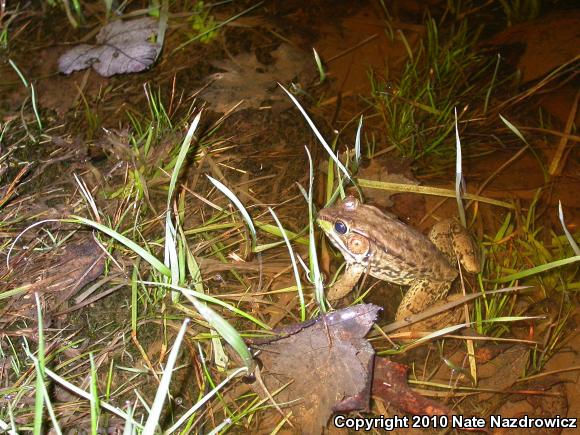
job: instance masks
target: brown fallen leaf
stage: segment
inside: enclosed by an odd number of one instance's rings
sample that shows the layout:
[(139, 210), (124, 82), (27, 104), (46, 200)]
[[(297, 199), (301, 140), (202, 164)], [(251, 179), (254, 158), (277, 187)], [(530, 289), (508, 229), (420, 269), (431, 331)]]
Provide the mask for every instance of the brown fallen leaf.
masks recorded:
[[(369, 406), (374, 354), (373, 348), (364, 337), (368, 332), (376, 319), (380, 307), (370, 304), (362, 304), (336, 311), (311, 321), (281, 329), (276, 331), (277, 337), (266, 341), (254, 342), (252, 347), (260, 349), (259, 358), (262, 365), (261, 376), (266, 387), (283, 410), (292, 410), (292, 423), (304, 433), (320, 433), (333, 413), (337, 411), (358, 409), (367, 410)], [(256, 381), (251, 387), (261, 396), (265, 396), (263, 389)], [(285, 386), (278, 394), (274, 392)]]
[(445, 406), (437, 402), (422, 396), (412, 390), (407, 383), (408, 366), (399, 363), (393, 362), (386, 358), (375, 358), (375, 362), (372, 387), (372, 396), (392, 405), (401, 410), (416, 415), (452, 415), (451, 410)]
[(578, 39), (580, 35), (580, 13), (577, 9), (563, 12), (553, 12), (542, 15), (541, 19), (521, 23), (508, 27), (489, 40), (484, 42), (484, 46), (500, 46), (503, 62), (507, 62), (517, 67), (521, 74), (521, 83), (526, 84), (539, 79), (555, 69), (578, 56)]
[(105, 254), (92, 237), (88, 237), (83, 239), (72, 241), (27, 261), (16, 262), (10, 263), (13, 268), (12, 277), (25, 277), (24, 281), (16, 279), (9, 283), (10, 287), (22, 286), (27, 288), (27, 292), (19, 297), (14, 297), (10, 299), (8, 304), (0, 311), (0, 328), (6, 327), (19, 317), (29, 315), (34, 318), (36, 310), (34, 299), (25, 295), (38, 292), (43, 295), (47, 305), (45, 315), (47, 319), (61, 306), (69, 303), (72, 296), (86, 285), (99, 277), (104, 272)]
[(225, 71), (213, 74), (209, 78), (212, 83), (199, 95), (208, 101), (211, 109), (217, 112), (226, 112), (240, 100), (244, 100), (243, 109), (252, 108), (260, 108), (263, 102), (268, 100), (270, 104), (279, 100), (286, 101), (283, 93), (278, 89), (277, 82), (287, 82), (300, 74), (305, 68), (305, 55), (287, 44), (283, 44), (270, 54), (274, 61), (268, 65), (260, 63), (254, 53), (243, 53), (230, 60), (212, 62), (212, 65)]
[[(387, 161), (383, 158), (374, 158), (358, 170), (357, 176), (358, 178), (391, 183), (396, 183), (414, 185), (419, 185), (418, 181), (412, 178), (408, 165), (402, 161), (400, 162)], [(389, 208), (393, 206), (392, 196), (401, 192), (367, 188), (362, 187), (363, 193), (366, 200), (379, 207), (385, 208)]]

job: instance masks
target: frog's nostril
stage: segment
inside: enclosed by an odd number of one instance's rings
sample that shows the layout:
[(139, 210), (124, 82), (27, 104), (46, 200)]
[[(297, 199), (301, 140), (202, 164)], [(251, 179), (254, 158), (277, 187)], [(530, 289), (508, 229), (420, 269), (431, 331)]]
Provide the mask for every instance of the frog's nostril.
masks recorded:
[(348, 229), (346, 224), (342, 221), (339, 220), (335, 222), (334, 227), (335, 230), (338, 234), (345, 235)]

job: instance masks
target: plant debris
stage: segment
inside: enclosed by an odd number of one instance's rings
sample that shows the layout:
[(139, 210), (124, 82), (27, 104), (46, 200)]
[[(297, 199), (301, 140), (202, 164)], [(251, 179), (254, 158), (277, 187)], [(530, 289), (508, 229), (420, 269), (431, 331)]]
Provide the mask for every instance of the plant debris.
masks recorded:
[(288, 44), (283, 44), (270, 54), (274, 60), (271, 65), (264, 65), (259, 62), (255, 54), (251, 53), (243, 53), (230, 60), (212, 62), (213, 66), (225, 71), (213, 74), (209, 78), (212, 84), (200, 95), (209, 102), (211, 108), (217, 112), (226, 112), (240, 100), (244, 101), (243, 108), (260, 108), (263, 102), (268, 100), (272, 103), (280, 100), (287, 102), (282, 92), (275, 93), (271, 92), (278, 89), (277, 82), (287, 82), (299, 75), (305, 69), (304, 56)]
[(387, 358), (376, 358), (374, 368), (372, 388), (372, 396), (392, 405), (401, 410), (416, 415), (452, 415), (451, 410), (444, 405), (430, 399), (428, 399), (413, 391), (409, 386), (407, 382), (408, 366), (388, 360)]
[(147, 69), (154, 63), (161, 49), (159, 44), (150, 41), (157, 34), (158, 22), (152, 18), (147, 17), (130, 21), (117, 20), (108, 24), (100, 30), (96, 37), (97, 45), (81, 44), (68, 51), (59, 58), (59, 71), (66, 74), (92, 67), (97, 73), (104, 77), (110, 77), (114, 75), (139, 72)]
[[(388, 159), (373, 158), (366, 166), (360, 168), (357, 174), (358, 178), (391, 183), (396, 183), (414, 185), (419, 185), (418, 181), (406, 174), (407, 170), (401, 163), (399, 168), (390, 168)], [(377, 206), (385, 208), (392, 207), (394, 204), (391, 196), (399, 192), (367, 188), (363, 187), (362, 190), (366, 199), (370, 202)], [(392, 162), (390, 166), (394, 166)]]
[[(371, 304), (360, 304), (325, 315), (315, 320), (277, 330), (278, 337), (268, 342), (261, 342), (259, 358), (263, 366), (261, 371), (265, 386), (271, 394), (284, 386), (281, 392), (273, 397), (279, 404), (286, 403), (293, 411), (293, 423), (302, 428), (303, 433), (319, 433), (334, 412), (346, 409), (367, 409), (369, 405), (374, 355), (374, 349), (364, 337), (372, 326), (381, 308)], [(255, 382), (253, 386), (258, 394), (265, 394)]]
[[(29, 262), (26, 256), (19, 256), (10, 264), (18, 271), (16, 276), (26, 277), (26, 281), (17, 285), (26, 287), (26, 292), (22, 298), (13, 298), (0, 313), (2, 319), (0, 327), (4, 327), (14, 321), (27, 312), (32, 316), (36, 309), (34, 305), (34, 299), (26, 296), (35, 292), (41, 292), (46, 296), (51, 295), (46, 314), (51, 314), (61, 306), (67, 306), (72, 296), (85, 286), (95, 280), (102, 275), (105, 265), (105, 254), (92, 237), (75, 240), (49, 251), (43, 256)], [(0, 267), (0, 277), (3, 273)]]

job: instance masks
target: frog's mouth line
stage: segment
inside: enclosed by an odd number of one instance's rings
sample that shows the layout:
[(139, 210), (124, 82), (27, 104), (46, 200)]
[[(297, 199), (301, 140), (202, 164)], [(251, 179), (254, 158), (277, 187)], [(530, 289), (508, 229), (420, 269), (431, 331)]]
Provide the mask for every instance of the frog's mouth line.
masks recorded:
[(318, 224), (325, 233), (328, 234), (332, 232), (333, 231), (332, 227), (332, 223), (326, 220), (319, 218), (318, 217), (317, 222)]

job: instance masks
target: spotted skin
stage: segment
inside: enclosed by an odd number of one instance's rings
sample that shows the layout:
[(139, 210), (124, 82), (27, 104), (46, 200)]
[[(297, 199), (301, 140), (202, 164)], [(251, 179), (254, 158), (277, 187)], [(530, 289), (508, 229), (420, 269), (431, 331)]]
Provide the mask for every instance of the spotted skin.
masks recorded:
[(330, 290), (328, 296), (330, 300), (337, 300), (347, 295), (363, 274), (367, 273), (376, 278), (397, 284), (410, 286), (396, 312), (396, 320), (402, 320), (409, 316), (423, 311), (440, 299), (445, 297), (457, 275), (455, 260), (457, 256), (468, 272), (478, 272), (479, 268), (478, 251), (477, 247), (464, 228), (453, 220), (442, 221), (434, 226), (428, 238), (413, 228), (373, 206), (361, 204), (356, 198), (349, 196), (335, 206), (320, 210), (318, 220), (323, 230), (330, 240), (342, 253), (347, 264), (345, 274)]

